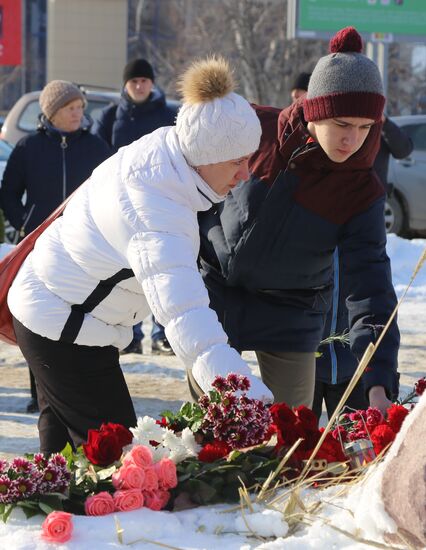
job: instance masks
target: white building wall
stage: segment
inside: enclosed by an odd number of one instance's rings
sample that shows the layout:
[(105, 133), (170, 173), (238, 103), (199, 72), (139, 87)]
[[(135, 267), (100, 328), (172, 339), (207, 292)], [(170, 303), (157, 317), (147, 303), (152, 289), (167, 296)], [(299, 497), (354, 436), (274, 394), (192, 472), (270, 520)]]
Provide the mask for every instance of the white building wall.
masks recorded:
[(128, 5), (127, 0), (48, 0), (47, 11), (47, 81), (54, 79), (62, 79), (84, 84), (88, 84), (115, 88), (119, 88), (121, 84), (122, 71), (127, 61), (127, 51)]

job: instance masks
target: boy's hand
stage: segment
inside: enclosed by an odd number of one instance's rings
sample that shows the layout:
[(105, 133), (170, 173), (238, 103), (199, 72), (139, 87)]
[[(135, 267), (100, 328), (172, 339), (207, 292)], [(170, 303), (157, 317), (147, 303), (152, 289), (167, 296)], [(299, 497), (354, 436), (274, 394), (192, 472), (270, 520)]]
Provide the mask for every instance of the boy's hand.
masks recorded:
[(387, 397), (383, 386), (372, 386), (369, 391), (369, 401), (370, 407), (376, 407), (381, 411), (384, 416), (386, 416), (386, 412), (388, 408), (393, 404)]

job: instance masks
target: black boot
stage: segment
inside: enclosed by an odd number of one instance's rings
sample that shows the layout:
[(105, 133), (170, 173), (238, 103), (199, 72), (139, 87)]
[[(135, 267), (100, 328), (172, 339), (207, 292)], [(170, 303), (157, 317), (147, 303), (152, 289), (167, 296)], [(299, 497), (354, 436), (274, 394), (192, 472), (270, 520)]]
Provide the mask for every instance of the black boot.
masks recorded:
[(157, 355), (174, 355), (174, 353), (167, 339), (165, 338), (157, 338), (152, 340), (151, 351), (152, 349), (152, 354)]
[(37, 398), (32, 397), (28, 403), (26, 408), (26, 412), (31, 414), (39, 412), (39, 408)]
[(140, 341), (132, 340), (132, 342), (125, 348), (119, 352), (121, 356), (122, 355), (133, 353), (136, 354), (143, 354), (143, 352), (142, 345)]

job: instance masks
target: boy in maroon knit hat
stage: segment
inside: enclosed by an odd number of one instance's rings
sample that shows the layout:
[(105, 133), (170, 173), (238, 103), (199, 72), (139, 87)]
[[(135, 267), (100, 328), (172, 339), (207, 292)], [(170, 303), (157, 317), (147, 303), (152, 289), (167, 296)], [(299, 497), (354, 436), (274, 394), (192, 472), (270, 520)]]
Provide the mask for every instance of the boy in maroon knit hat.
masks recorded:
[[(381, 120), (385, 101), (380, 73), (376, 65), (361, 53), (362, 41), (356, 30), (350, 27), (338, 32), (330, 43), (330, 54), (319, 60), (311, 76), (306, 96), (282, 111), (266, 107), (256, 107), (263, 131), (260, 147), (249, 159), (250, 179), (231, 192), (219, 207), (200, 215), (201, 241), (201, 270), (210, 295), (211, 305), (217, 312), (232, 345), (240, 351), (255, 350), (263, 381), (271, 390), (277, 403), (283, 401), (292, 406), (312, 406), (315, 377), (315, 354), (322, 336), (326, 314), (330, 308), (333, 291), (334, 250), (338, 247), (344, 277), (350, 291), (347, 301), (349, 319), (351, 350), (360, 359), (369, 343), (376, 341), (396, 304), (389, 259), (386, 254), (386, 237), (383, 214), (385, 190), (372, 168), (380, 143)], [(366, 395), (371, 406), (378, 406), (383, 412), (398, 392), (397, 359), (400, 334), (394, 321), (370, 363), (364, 376)]]

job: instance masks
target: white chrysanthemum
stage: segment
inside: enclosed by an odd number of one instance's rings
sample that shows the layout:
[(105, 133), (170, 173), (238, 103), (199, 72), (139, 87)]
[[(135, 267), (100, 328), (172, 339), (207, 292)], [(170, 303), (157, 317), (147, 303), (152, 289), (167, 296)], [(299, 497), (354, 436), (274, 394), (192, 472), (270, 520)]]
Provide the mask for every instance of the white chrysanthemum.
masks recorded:
[(152, 449), (153, 461), (155, 463), (159, 462), (162, 458), (169, 458), (170, 454), (170, 450), (166, 447), (165, 447), (161, 444)]
[(135, 444), (147, 445), (151, 439), (152, 440), (159, 442), (161, 442), (163, 437), (163, 428), (159, 425), (156, 422), (154, 418), (147, 416), (142, 417), (144, 418), (138, 418), (138, 420), (136, 428), (130, 428), (131, 433), (132, 431), (134, 437), (133, 442)]
[(190, 456), (198, 456), (199, 453), (202, 447), (201, 445), (197, 444), (194, 434), (191, 429), (187, 427), (182, 432), (181, 437), (182, 441)]
[[(180, 436), (175, 433), (175, 432), (156, 423), (155, 419), (145, 415), (143, 418), (139, 418), (137, 424), (136, 428), (131, 428), (131, 431), (134, 436), (132, 446), (137, 445), (143, 445), (149, 447), (152, 451), (154, 464), (166, 456), (176, 463), (176, 464), (191, 456), (197, 456), (201, 448), (195, 441), (194, 433), (188, 428), (185, 428)], [(151, 445), (152, 440), (159, 444), (156, 446)]]
[(174, 432), (166, 428), (163, 432), (163, 445), (172, 449), (173, 448), (177, 446), (181, 446), (182, 444), (181, 438), (177, 436)]
[(188, 453), (187, 449), (182, 445), (181, 446), (172, 448), (170, 451), (169, 459), (170, 458), (176, 465), (184, 460), (189, 456)]

